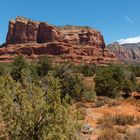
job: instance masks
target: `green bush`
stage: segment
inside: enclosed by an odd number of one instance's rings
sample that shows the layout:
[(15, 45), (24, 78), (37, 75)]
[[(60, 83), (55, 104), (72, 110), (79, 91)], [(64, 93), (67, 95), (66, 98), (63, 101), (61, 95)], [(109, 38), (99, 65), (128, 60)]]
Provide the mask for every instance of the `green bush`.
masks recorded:
[(37, 64), (37, 69), (36, 67), (38, 75), (42, 77), (47, 75), (49, 70), (51, 69), (52, 62), (51, 64), (52, 61), (51, 58), (50, 58), (47, 56), (41, 56)]
[(136, 77), (140, 77), (140, 66), (138, 65), (133, 65), (135, 66), (130, 66), (130, 67), (132, 71), (133, 73), (134, 71), (134, 75), (135, 73)]
[(19, 82), (14, 81), (11, 77), (8, 76), (4, 77), (0, 77), (0, 114), (0, 123), (5, 125), (3, 130), (0, 129), (0, 137), (4, 139), (18, 140), (22, 140), (26, 139), (31, 140), (53, 140), (57, 139), (61, 140), (78, 139), (80, 127), (79, 123), (76, 121), (76, 117), (74, 113), (69, 106), (65, 100), (62, 101), (60, 97), (61, 93), (60, 84), (59, 79), (55, 78), (51, 73), (45, 78), (48, 84), (46, 90), (42, 87), (33, 83), (28, 83), (28, 81), (24, 83), (24, 86)]
[(73, 72), (73, 70), (71, 64), (64, 64), (66, 63), (62, 64), (56, 67), (54, 73), (56, 78), (57, 76), (60, 80), (62, 92), (62, 98), (64, 98), (67, 93), (70, 97), (71, 97), (76, 100), (81, 100), (83, 95), (84, 89), (84, 84), (83, 86), (81, 75)]
[(0, 63), (0, 73), (1, 77), (3, 75), (9, 74), (10, 72), (10, 64), (8, 63)]
[(94, 89), (92, 87), (88, 87), (88, 89), (86, 86), (85, 91), (83, 95), (83, 100), (86, 101), (92, 102), (95, 101), (96, 97), (96, 93)]
[(28, 64), (25, 58), (21, 55), (20, 55), (16, 57), (15, 56), (14, 60), (11, 65), (11, 75), (13, 79), (17, 81), (21, 81), (21, 76), (22, 78), (21, 74), (22, 76), (22, 70), (27, 68), (28, 66)]
[[(119, 78), (121, 77), (117, 77), (117, 73), (115, 73), (117, 72), (113, 73), (114, 71), (110, 68), (112, 67), (107, 67), (105, 68), (101, 68), (97, 73), (95, 80), (95, 86), (96, 94), (99, 96), (106, 96), (114, 98), (118, 95), (119, 89), (118, 91), (119, 87), (119, 83), (120, 81), (121, 82)], [(117, 78), (119, 81), (118, 83), (117, 80), (114, 78)]]
[(88, 77), (93, 76), (96, 72), (97, 66), (94, 64), (90, 65), (86, 64), (86, 65), (81, 66), (81, 72), (84, 76)]
[(136, 86), (136, 91), (139, 92), (140, 92), (140, 82), (138, 82)]
[(122, 87), (123, 92), (125, 92), (127, 94), (131, 93), (133, 91), (134, 87), (133, 82), (132, 84), (131, 80), (125, 80), (123, 84), (123, 89)]
[(135, 81), (136, 83), (135, 77), (132, 72), (129, 72), (129, 71), (122, 68), (118, 66), (108, 66), (106, 67), (102, 67), (97, 71), (95, 79), (95, 86), (96, 94), (100, 96), (106, 96), (114, 98), (118, 96), (120, 96), (120, 92), (122, 91), (126, 93), (127, 94), (131, 92), (135, 89)]

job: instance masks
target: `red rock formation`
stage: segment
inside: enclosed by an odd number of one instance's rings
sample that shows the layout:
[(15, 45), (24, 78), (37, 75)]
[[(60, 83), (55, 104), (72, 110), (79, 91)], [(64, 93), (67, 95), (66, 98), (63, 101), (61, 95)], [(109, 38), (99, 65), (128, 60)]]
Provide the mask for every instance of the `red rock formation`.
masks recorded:
[(49, 42), (58, 41), (60, 40), (60, 36), (59, 33), (56, 28), (46, 23), (42, 22), (39, 24), (39, 26), (37, 36), (37, 42), (40, 43), (45, 43)]
[(110, 52), (114, 53), (119, 61), (128, 62), (135, 62), (139, 63), (140, 61), (140, 43), (132, 43), (126, 44), (128, 43), (124, 44), (119, 44), (118, 42), (114, 42), (114, 43), (108, 45), (108, 48)]
[(55, 27), (44, 22), (38, 22), (26, 19), (27, 18), (17, 17), (16, 20), (13, 20), (9, 22), (9, 28), (6, 41), (6, 45), (2, 48), (0, 50), (0, 61), (11, 61), (15, 54), (20, 54), (27, 55), (29, 59), (35, 59), (40, 55), (45, 54), (50, 55), (54, 58), (55, 62), (59, 62), (66, 61), (68, 60), (78, 64), (83, 63), (97, 63), (106, 64), (111, 62), (115, 62), (116, 64), (116, 59), (114, 55), (107, 50), (104, 41), (103, 37), (100, 32), (97, 31), (93, 29), (73, 26), (68, 28), (56, 27)]
[(19, 44), (31, 42), (36, 42), (38, 29), (39, 23), (34, 21), (29, 20), (25, 18), (17, 17), (16, 20), (11, 20), (9, 23), (9, 28), (6, 41), (7, 44)]

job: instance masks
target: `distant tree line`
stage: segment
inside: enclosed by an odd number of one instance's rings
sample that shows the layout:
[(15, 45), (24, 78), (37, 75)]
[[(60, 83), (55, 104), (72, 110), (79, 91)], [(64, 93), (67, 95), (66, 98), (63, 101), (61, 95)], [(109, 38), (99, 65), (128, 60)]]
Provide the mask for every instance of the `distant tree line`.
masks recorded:
[(65, 25), (63, 26), (54, 26), (57, 28), (61, 30), (67, 30), (74, 29), (72, 30), (76, 29), (80, 29), (84, 30), (93, 29), (92, 27), (86, 26), (79, 26), (69, 25)]

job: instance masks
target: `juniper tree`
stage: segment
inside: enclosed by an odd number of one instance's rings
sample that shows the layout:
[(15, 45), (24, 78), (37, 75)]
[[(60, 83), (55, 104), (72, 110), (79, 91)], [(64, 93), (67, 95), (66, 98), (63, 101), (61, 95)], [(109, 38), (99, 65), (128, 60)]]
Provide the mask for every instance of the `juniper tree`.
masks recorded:
[(5, 136), (12, 140), (21, 140), (25, 139), (32, 140), (52, 140), (56, 139), (61, 140), (74, 140), (78, 139), (79, 123), (76, 122), (75, 116), (66, 102), (60, 98), (61, 92), (59, 79), (55, 78), (50, 73), (46, 78), (46, 88), (43, 87), (34, 83), (29, 83), (25, 79), (24, 86), (19, 82), (14, 81), (10, 76), (0, 77), (0, 114), (1, 122), (4, 126), (3, 133), (1, 130), (1, 136), (5, 135)]

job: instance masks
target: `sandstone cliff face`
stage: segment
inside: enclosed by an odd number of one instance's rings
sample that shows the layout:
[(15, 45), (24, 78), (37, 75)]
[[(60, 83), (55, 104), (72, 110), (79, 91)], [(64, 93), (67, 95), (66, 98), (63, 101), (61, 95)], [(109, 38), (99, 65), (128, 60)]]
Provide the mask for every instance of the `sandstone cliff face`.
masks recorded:
[(108, 44), (108, 49), (115, 54), (118, 59), (118, 60), (125, 61), (136, 62), (140, 62), (140, 43), (132, 44), (133, 43), (127, 44), (120, 44), (117, 42), (115, 42), (113, 43), (109, 45)]
[(78, 29), (74, 28), (76, 29), (69, 29), (61, 30), (62, 34), (61, 36), (64, 42), (77, 45), (81, 45), (86, 46), (84, 45), (96, 46), (101, 48), (105, 48), (105, 45), (103, 37), (100, 33), (100, 32), (97, 31), (92, 29)]
[(39, 55), (46, 54), (51, 56), (55, 58), (55, 62), (70, 61), (71, 61), (77, 64), (84, 63), (97, 63), (106, 64), (112, 62), (116, 63), (118, 61), (117, 60), (114, 54), (109, 52), (106, 47), (104, 41), (103, 37), (100, 32), (90, 28), (72, 26), (70, 27), (65, 26), (63, 27), (57, 27), (47, 24), (49, 23), (43, 22), (38, 22), (30, 20), (25, 18), (19, 17), (18, 16), (15, 20), (11, 20), (9, 23), (9, 29), (7, 34), (6, 45), (2, 48), (0, 50), (0, 61), (11, 61), (15, 54), (22, 54), (28, 56), (29, 59), (36, 59)]
[(19, 17), (17, 17), (16, 20), (11, 20), (9, 23), (9, 28), (6, 41), (7, 44), (20, 44), (32, 42), (45, 43), (52, 41), (54, 41), (58, 39), (59, 37), (58, 31), (52, 26), (46, 23), (40, 22), (42, 23), (38, 22), (32, 21), (25, 18)]

